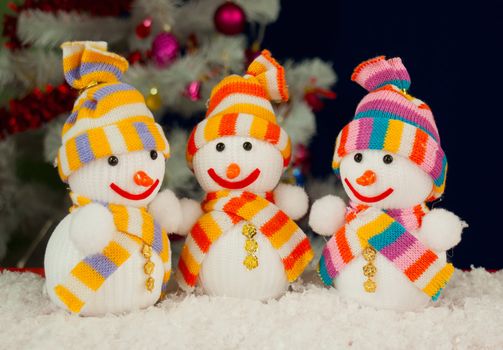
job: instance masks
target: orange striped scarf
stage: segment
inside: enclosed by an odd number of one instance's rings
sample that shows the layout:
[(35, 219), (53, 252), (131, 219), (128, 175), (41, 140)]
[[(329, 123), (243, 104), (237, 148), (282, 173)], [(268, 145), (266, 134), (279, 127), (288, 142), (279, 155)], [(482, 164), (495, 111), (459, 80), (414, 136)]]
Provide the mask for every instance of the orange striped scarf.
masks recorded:
[[(158, 253), (163, 263), (165, 271), (162, 281), (157, 281), (153, 283), (162, 283), (161, 290), (164, 296), (171, 271), (171, 256), (170, 244), (167, 234), (145, 209), (119, 205), (102, 203), (111, 212), (117, 231), (122, 234), (112, 239), (101, 252), (87, 256), (73, 267), (66, 279), (55, 287), (55, 293), (71, 312), (79, 313), (85, 305), (101, 287), (109, 276), (113, 274), (135, 252), (141, 250), (144, 255), (146, 251)], [(93, 203), (89, 198), (70, 193), (74, 205), (71, 210)], [(145, 270), (147, 280), (149, 276)]]
[(205, 256), (212, 244), (224, 233), (243, 220), (247, 221), (257, 227), (262, 234), (267, 237), (272, 245), (278, 252), (282, 260), (287, 278), (291, 282), (298, 278), (313, 258), (313, 252), (309, 240), (299, 226), (274, 204), (267, 199), (253, 193), (248, 192), (223, 190), (208, 194), (202, 205), (205, 214), (202, 215), (193, 227), (183, 247), (178, 266), (177, 279), (180, 286), (187, 291), (192, 291), (196, 284), (199, 272)]

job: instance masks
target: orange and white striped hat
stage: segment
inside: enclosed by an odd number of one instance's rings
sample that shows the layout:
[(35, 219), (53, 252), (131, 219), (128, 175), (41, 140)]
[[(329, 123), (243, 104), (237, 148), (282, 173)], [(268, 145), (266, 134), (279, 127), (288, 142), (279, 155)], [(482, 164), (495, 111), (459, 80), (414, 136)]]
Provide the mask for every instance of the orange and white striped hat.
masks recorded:
[(285, 167), (289, 164), (291, 153), (291, 142), (287, 132), (278, 125), (271, 102), (286, 102), (289, 98), (284, 69), (271, 55), (269, 51), (263, 50), (259, 56), (251, 63), (244, 76), (233, 75), (225, 77), (222, 81), (213, 88), (210, 97), (206, 118), (195, 127), (189, 138), (186, 155), (189, 166), (192, 170), (192, 161), (196, 152), (207, 143), (220, 137), (233, 136), (251, 137), (271, 143), (280, 151), (283, 157)]

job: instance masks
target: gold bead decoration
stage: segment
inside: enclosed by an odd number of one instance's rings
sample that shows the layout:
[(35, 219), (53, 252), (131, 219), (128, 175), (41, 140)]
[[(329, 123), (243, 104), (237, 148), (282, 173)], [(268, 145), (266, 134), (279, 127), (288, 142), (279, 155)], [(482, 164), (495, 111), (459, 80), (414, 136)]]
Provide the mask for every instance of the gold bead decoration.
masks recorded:
[(144, 270), (145, 274), (150, 275), (152, 274), (155, 266), (155, 264), (150, 260), (146, 262), (144, 266)]
[(377, 290), (377, 285), (373, 278), (377, 274), (377, 269), (374, 263), (377, 253), (377, 252), (372, 246), (368, 246), (362, 250), (362, 255), (368, 263), (363, 266), (363, 273), (367, 280), (363, 284), (364, 290), (368, 293), (373, 293)]
[(250, 239), (251, 239), (256, 235), (257, 231), (255, 227), (251, 224), (248, 223), (244, 225), (242, 229), (242, 234), (246, 237)]
[(154, 288), (155, 284), (155, 282), (154, 278), (150, 277), (148, 277), (146, 281), (146, 289), (150, 292), (152, 292)]
[(256, 240), (251, 239), (247, 239), (245, 243), (245, 249), (247, 252), (247, 253), (251, 254), (255, 253), (258, 249), (258, 244)]
[(151, 258), (152, 254), (152, 247), (146, 244), (145, 244), (142, 249), (142, 253), (145, 258), (147, 259)]
[(145, 99), (145, 102), (148, 108), (153, 111), (156, 111), (161, 108), (162, 104), (162, 101), (159, 93), (157, 88), (154, 87), (150, 89), (149, 94)]
[(369, 279), (365, 281), (363, 285), (364, 285), (364, 288), (367, 293), (374, 293), (376, 290), (377, 286), (375, 282), (373, 280)]
[(376, 267), (371, 263), (369, 263), (364, 266), (363, 267), (363, 271), (365, 276), (368, 277), (374, 277), (377, 271)]
[(259, 264), (257, 256), (255, 254), (258, 249), (258, 242), (254, 238), (257, 233), (256, 227), (249, 223), (246, 223), (242, 229), (242, 233), (247, 239), (245, 242), (245, 250), (247, 253), (247, 255), (243, 261), (243, 265), (249, 270), (255, 269)]
[(259, 266), (258, 259), (255, 255), (247, 255), (244, 260), (243, 263), (245, 267), (249, 270), (252, 270)]

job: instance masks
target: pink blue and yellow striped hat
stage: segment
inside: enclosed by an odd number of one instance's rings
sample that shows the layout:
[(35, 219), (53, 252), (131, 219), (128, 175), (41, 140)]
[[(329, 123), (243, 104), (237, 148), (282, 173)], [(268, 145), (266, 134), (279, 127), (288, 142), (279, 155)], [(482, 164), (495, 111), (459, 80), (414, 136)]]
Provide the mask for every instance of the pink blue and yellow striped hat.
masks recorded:
[(145, 104), (143, 95), (133, 87), (121, 82), (122, 75), (128, 68), (127, 60), (116, 54), (107, 51), (107, 44), (103, 42), (67, 42), (62, 45), (63, 55), (63, 67), (66, 81), (73, 87), (82, 91), (75, 103), (72, 111), (65, 123), (62, 130), (62, 145), (58, 151), (57, 162), (60, 177), (66, 182), (71, 173), (88, 163), (96, 159), (141, 150), (157, 150), (169, 158), (169, 145), (162, 129), (155, 121), (152, 114)]
[(251, 63), (244, 76), (233, 75), (226, 77), (212, 89), (205, 119), (196, 125), (189, 138), (186, 155), (189, 166), (192, 170), (192, 160), (196, 152), (208, 142), (221, 137), (238, 135), (266, 141), (272, 144), (281, 152), (284, 162), (284, 166), (288, 165), (291, 155), (291, 142), (287, 132), (278, 125), (271, 101), (280, 102), (286, 102), (289, 96), (283, 67), (277, 63), (268, 50), (263, 50), (259, 56)]
[(431, 110), (424, 102), (408, 94), (407, 90), (410, 86), (410, 77), (400, 58), (386, 59), (383, 55), (364, 62), (355, 68), (351, 79), (369, 91), (356, 108), (354, 119), (344, 127), (337, 137), (333, 161), (333, 170), (338, 173), (341, 160), (346, 155), (355, 151), (368, 149), (381, 150), (400, 155), (409, 159), (430, 175), (434, 183), (433, 189), (429, 201), (440, 197), (444, 193), (447, 167), (447, 159), (441, 147), (439, 135)]

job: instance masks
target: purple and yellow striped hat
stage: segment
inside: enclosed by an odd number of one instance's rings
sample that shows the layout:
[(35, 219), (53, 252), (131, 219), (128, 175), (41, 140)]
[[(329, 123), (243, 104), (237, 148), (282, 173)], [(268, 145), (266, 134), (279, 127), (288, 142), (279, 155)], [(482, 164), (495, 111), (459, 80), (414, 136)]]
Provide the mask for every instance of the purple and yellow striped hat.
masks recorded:
[(81, 91), (80, 95), (77, 99), (71, 112), (62, 129), (62, 145), (58, 151), (57, 164), (61, 179), (66, 182), (69, 176), (75, 171), (84, 165), (96, 159), (141, 150), (157, 150), (167, 158), (169, 157), (169, 144), (160, 125), (156, 124), (151, 112), (146, 105), (143, 95), (133, 87), (121, 82), (122, 75), (128, 68), (127, 60), (116, 54), (107, 51), (107, 42), (67, 42), (62, 45), (63, 55), (63, 65), (65, 78), (69, 85)]
[(361, 63), (353, 72), (352, 79), (370, 92), (357, 105), (354, 119), (344, 127), (337, 137), (333, 161), (333, 169), (338, 174), (341, 160), (346, 155), (355, 151), (368, 149), (381, 150), (400, 155), (409, 159), (433, 178), (434, 185), (429, 200), (433, 200), (440, 197), (444, 193), (447, 168), (447, 159), (441, 147), (439, 135), (432, 112), (424, 102), (408, 94), (407, 90), (410, 86), (410, 77), (400, 58), (386, 59), (383, 55)]

